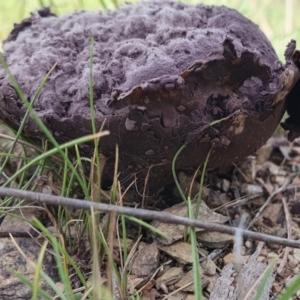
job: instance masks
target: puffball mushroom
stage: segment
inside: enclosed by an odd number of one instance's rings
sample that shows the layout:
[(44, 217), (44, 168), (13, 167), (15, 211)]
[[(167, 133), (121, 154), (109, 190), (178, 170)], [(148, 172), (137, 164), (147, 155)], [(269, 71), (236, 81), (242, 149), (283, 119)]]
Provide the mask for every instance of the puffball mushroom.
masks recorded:
[[(89, 106), (90, 58), (91, 37), (94, 37), (93, 63), (92, 67), (95, 119), (98, 131), (101, 127), (110, 131), (110, 135), (101, 139), (99, 150), (106, 160), (102, 176), (104, 182), (111, 183), (114, 172), (116, 144), (119, 148), (118, 178), (126, 188), (134, 179), (141, 192), (148, 172), (148, 194), (155, 195), (167, 184), (172, 182), (171, 161), (182, 146), (187, 145), (176, 162), (177, 170), (194, 172), (205, 160), (210, 151), (208, 168), (214, 168), (235, 162), (253, 153), (264, 144), (277, 127), (286, 109), (286, 97), (299, 78), (294, 41), (290, 43), (286, 52), (286, 66), (280, 63), (273, 48), (265, 36), (256, 25), (236, 11), (223, 6), (188, 5), (169, 1), (154, 1), (127, 5), (112, 11), (102, 12), (79, 11), (58, 18), (46, 7), (34, 13), (27, 19), (16, 25), (3, 45), (3, 54), (10, 70), (28, 99), (32, 99), (44, 77), (53, 65), (57, 64), (34, 106), (35, 111), (60, 143), (91, 133), (91, 111)], [(0, 119), (17, 129), (27, 109), (15, 91), (4, 69), (0, 67)], [(44, 134), (30, 117), (23, 131), (30, 138), (44, 138)], [(84, 154), (91, 156), (93, 152), (93, 144), (80, 147)]]

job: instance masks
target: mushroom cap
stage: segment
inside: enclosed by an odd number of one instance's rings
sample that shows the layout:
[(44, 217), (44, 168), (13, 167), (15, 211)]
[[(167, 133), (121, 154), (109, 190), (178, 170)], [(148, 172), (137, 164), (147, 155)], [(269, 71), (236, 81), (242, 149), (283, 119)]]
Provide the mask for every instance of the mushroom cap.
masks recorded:
[[(27, 98), (32, 99), (41, 81), (54, 64), (59, 63), (47, 82), (34, 106), (37, 113), (56, 139), (60, 143), (91, 133), (91, 116), (89, 104), (90, 60), (91, 35), (94, 39), (93, 64), (92, 70), (96, 129), (104, 128), (110, 130), (110, 135), (100, 140), (100, 152), (107, 158), (102, 179), (108, 182), (113, 180), (116, 144), (119, 148), (119, 178), (124, 185), (131, 183), (133, 179), (143, 183), (150, 167), (149, 194), (155, 194), (167, 183), (172, 181), (171, 162), (180, 147), (186, 145), (176, 164), (178, 170), (195, 171), (205, 160), (211, 149), (208, 167), (213, 168), (229, 164), (249, 155), (262, 146), (275, 130), (285, 111), (285, 98), (299, 77), (299, 71), (291, 59), (285, 67), (279, 63), (275, 52), (268, 40), (256, 25), (236, 11), (222, 6), (188, 5), (167, 1), (155, 1), (129, 5), (107, 12), (92, 12), (80, 11), (60, 17), (53, 15), (49, 9), (41, 9), (15, 27), (3, 45), (3, 53), (9, 67)], [(14, 127), (18, 127), (26, 112), (26, 108), (12, 87), (5, 71), (0, 66), (0, 118)], [(24, 129), (27, 137), (44, 138), (43, 134), (30, 117)], [(92, 155), (93, 144), (81, 146), (85, 154)]]

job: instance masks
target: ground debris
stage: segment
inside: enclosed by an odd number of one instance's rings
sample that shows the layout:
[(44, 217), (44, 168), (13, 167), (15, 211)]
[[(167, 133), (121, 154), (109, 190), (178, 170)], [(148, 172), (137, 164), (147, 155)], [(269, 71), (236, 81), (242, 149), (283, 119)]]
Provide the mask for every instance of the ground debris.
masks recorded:
[(197, 240), (203, 244), (205, 246), (211, 249), (214, 248), (222, 248), (230, 243), (233, 243), (234, 241), (234, 236), (232, 235), (223, 233), (206, 231), (200, 231), (198, 232), (197, 233)]
[[(180, 279), (175, 285), (176, 288), (180, 288), (183, 290), (181, 291), (190, 292), (194, 292), (193, 272), (193, 270), (191, 270), (183, 275)], [(203, 290), (209, 283), (209, 282), (202, 274), (201, 276), (201, 272), (200, 271), (201, 281), (201, 286)]]
[[(161, 243), (167, 245), (169, 245), (183, 238), (185, 231), (185, 227), (181, 225), (168, 224), (157, 221), (152, 221), (152, 225), (163, 232), (168, 235), (169, 239), (167, 240), (162, 238), (158, 236), (154, 237)], [(199, 212), (198, 219), (204, 221), (218, 223), (224, 223), (228, 221), (227, 217), (220, 214), (214, 212), (206, 205), (204, 201), (201, 201), (200, 206)], [(187, 209), (185, 203), (180, 203), (164, 210), (166, 212), (174, 214), (178, 216), (182, 216), (187, 217)], [(197, 203), (196, 201), (192, 201), (192, 209), (194, 212), (196, 211)], [(196, 229), (196, 231), (201, 231), (201, 229)]]
[[(232, 276), (235, 271), (233, 269), (233, 264), (226, 265), (223, 270), (221, 276), (217, 281), (215, 287), (210, 296), (211, 300), (217, 299), (226, 300), (240, 300), (244, 299), (249, 292), (251, 287), (255, 284), (258, 279), (264, 272), (268, 264), (257, 261), (260, 252), (263, 246), (263, 243), (260, 243), (253, 255), (249, 259), (248, 263), (243, 266), (235, 278)], [(274, 279), (274, 277), (270, 276), (267, 281), (264, 291), (260, 299), (263, 300), (270, 300), (269, 296)], [(257, 289), (257, 287), (252, 290), (250, 295), (248, 299), (254, 299)], [(235, 282), (234, 286), (231, 284)]]
[(161, 277), (157, 278), (156, 283), (156, 287), (158, 290), (161, 289), (166, 293), (168, 293), (168, 291), (167, 287), (170, 285), (177, 283), (182, 277), (184, 273), (183, 272), (182, 268), (178, 267), (172, 267), (168, 269), (167, 270)]
[(167, 246), (163, 245), (159, 246), (159, 249), (166, 253), (177, 261), (181, 264), (191, 264), (193, 263), (192, 254), (192, 247), (190, 243), (182, 242), (179, 241)]
[(131, 272), (132, 274), (137, 276), (144, 277), (148, 276), (152, 274), (157, 270), (159, 263), (159, 253), (156, 241), (149, 245), (145, 243), (141, 242), (138, 249), (137, 254), (134, 258), (131, 264)]
[(37, 231), (35, 231), (30, 223), (34, 218), (38, 218), (40, 214), (39, 208), (32, 206), (33, 207), (22, 208), (16, 209), (12, 211), (12, 215), (6, 215), (0, 226), (0, 237), (9, 237), (9, 234), (16, 237), (28, 237), (37, 235)]

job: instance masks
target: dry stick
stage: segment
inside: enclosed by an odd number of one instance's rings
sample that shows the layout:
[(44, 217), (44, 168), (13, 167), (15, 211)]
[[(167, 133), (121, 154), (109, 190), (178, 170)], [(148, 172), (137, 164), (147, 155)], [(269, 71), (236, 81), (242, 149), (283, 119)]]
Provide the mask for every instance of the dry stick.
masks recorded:
[[(282, 201), (284, 209), (285, 217), (286, 220), (287, 234), (288, 239), (291, 239), (292, 233), (291, 217), (287, 203), (285, 197), (282, 197)], [(289, 253), (291, 249), (290, 247), (286, 247), (285, 249), (284, 256), (278, 268), (277, 269), (277, 273), (281, 275), (282, 275), (284, 267), (287, 262)]]
[(18, 198), (45, 203), (53, 205), (60, 205), (80, 209), (91, 209), (91, 206), (94, 210), (108, 212), (117, 212), (115, 213), (141, 218), (147, 220), (157, 220), (164, 223), (183, 225), (188, 226), (234, 235), (237, 231), (241, 231), (244, 237), (252, 239), (296, 248), (300, 248), (300, 242), (265, 234), (253, 232), (248, 230), (244, 230), (219, 224), (192, 219), (175, 215), (165, 212), (160, 212), (143, 209), (132, 208), (100, 203), (95, 203), (90, 201), (68, 198), (21, 190), (2, 187), (0, 189), (0, 197), (9, 197)]
[(150, 175), (152, 169), (159, 166), (166, 165), (166, 163), (158, 163), (160, 164), (151, 165), (148, 169), (145, 179), (144, 186), (143, 190), (141, 207), (143, 207), (146, 205), (145, 198), (146, 200), (147, 187)]

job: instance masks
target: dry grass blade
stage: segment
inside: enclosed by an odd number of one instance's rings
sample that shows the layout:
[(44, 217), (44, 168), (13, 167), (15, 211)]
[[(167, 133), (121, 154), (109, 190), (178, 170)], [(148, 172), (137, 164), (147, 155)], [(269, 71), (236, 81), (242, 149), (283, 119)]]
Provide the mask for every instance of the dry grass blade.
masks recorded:
[[(287, 238), (290, 239), (291, 239), (292, 233), (292, 227), (291, 222), (292, 224), (290, 212), (285, 197), (282, 197), (282, 201), (284, 209), (285, 218), (286, 220), (287, 234)], [(284, 255), (282, 259), (278, 268), (277, 269), (277, 273), (281, 275), (282, 275), (284, 268), (288, 260), (288, 256), (290, 252), (291, 248), (287, 246), (284, 252)]]
[(288, 186), (291, 181), (291, 178), (288, 178), (281, 187), (274, 191), (268, 198), (265, 203), (261, 206), (259, 210), (253, 219), (248, 226), (247, 229), (251, 228), (255, 222), (256, 222), (260, 215), (263, 211), (269, 204), (276, 195), (286, 190)]

